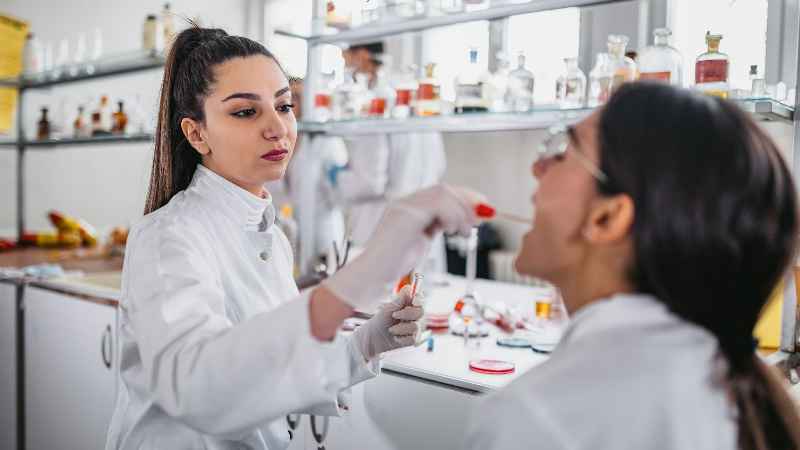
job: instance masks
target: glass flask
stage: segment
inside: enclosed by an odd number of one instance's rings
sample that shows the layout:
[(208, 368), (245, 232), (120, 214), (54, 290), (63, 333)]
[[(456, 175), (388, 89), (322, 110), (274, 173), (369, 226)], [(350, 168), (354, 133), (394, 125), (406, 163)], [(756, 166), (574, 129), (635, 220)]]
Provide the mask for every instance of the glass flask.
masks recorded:
[(561, 109), (579, 109), (584, 107), (585, 99), (586, 84), (587, 80), (585, 75), (579, 68), (580, 57), (565, 58), (567, 70), (564, 76), (559, 95)]
[(369, 114), (370, 117), (390, 117), (391, 112), (395, 102), (397, 94), (393, 88), (391, 87), (386, 79), (386, 73), (384, 69), (377, 70), (377, 81), (375, 86), (372, 91), (372, 97), (370, 105)]
[(612, 82), (614, 74), (612, 69), (608, 65), (609, 55), (606, 53), (598, 53), (596, 57), (596, 66), (590, 71), (589, 76), (588, 107), (597, 107), (606, 103), (610, 97)]
[(354, 68), (347, 66), (344, 70), (344, 78), (343, 83), (337, 86), (334, 93), (333, 106), (333, 120), (351, 120), (359, 117), (361, 112), (361, 87), (357, 85), (353, 77)]
[(439, 82), (434, 78), (433, 74), (435, 63), (430, 63), (425, 66), (425, 76), (419, 82), (418, 89), (416, 115), (421, 116), (439, 115), (441, 111), (440, 88)]
[(455, 113), (476, 112), (483, 112), (488, 111), (490, 100), (491, 75), (489, 71), (481, 67), (477, 63), (477, 49), (473, 47), (470, 51), (470, 62), (464, 70), (457, 75), (454, 81), (455, 94), (454, 109)]
[(635, 81), (636, 77), (637, 69), (636, 63), (630, 58), (625, 56), (626, 46), (629, 40), (628, 36), (622, 35), (608, 35), (608, 43), (609, 55), (607, 65), (612, 73), (613, 77), (611, 87), (611, 94), (623, 84), (627, 82)]
[(708, 52), (701, 55), (696, 59), (695, 82), (695, 90), (710, 95), (727, 98), (729, 89), (729, 59), (727, 55), (719, 52), (719, 47), (722, 36), (707, 33), (706, 37), (706, 41), (708, 48)]
[(492, 75), (491, 98), (490, 110), (493, 112), (503, 112), (508, 111), (508, 96), (507, 98), (510, 69), (509, 71), (509, 62), (504, 52), (498, 52), (498, 70)]
[(533, 73), (525, 69), (526, 56), (521, 51), (518, 56), (518, 67), (509, 74), (509, 85), (508, 89), (509, 105), (510, 109), (515, 112), (525, 112), (533, 109), (533, 100), (534, 78)]
[(683, 59), (679, 51), (669, 45), (669, 41), (672, 31), (666, 28), (659, 28), (654, 31), (654, 45), (646, 47), (644, 51), (639, 57), (640, 80), (659, 81), (677, 86), (682, 86), (683, 82)]

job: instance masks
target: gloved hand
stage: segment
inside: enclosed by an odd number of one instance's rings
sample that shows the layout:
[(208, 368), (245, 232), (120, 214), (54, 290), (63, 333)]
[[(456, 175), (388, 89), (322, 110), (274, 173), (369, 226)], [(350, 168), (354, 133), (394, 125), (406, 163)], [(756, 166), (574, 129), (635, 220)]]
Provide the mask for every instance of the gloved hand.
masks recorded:
[(451, 234), (457, 233), (467, 237), (472, 227), (477, 225), (479, 220), (475, 213), (475, 206), (486, 198), (473, 190), (440, 185), (427, 188), (393, 202), (362, 255), (351, 262), (323, 282), (324, 287), (340, 300), (356, 308), (370, 309), (388, 295), (399, 280), (425, 258), (435, 235), (442, 231)]
[(410, 346), (416, 343), (419, 335), (419, 319), (425, 314), (422, 305), (424, 297), (421, 293), (417, 293), (412, 300), (410, 295), (411, 287), (405, 286), (367, 322), (354, 331), (354, 338), (359, 349), (364, 358), (368, 360), (374, 359), (384, 352), (394, 349)]

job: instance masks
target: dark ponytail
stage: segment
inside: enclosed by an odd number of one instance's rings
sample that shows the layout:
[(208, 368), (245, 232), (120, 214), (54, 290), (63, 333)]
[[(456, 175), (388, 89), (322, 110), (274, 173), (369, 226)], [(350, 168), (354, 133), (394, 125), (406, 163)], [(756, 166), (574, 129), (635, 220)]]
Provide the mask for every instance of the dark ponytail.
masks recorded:
[(598, 185), (602, 195), (627, 194), (633, 199), (635, 211), (633, 229), (635, 253), (629, 276), (640, 292), (652, 294), (680, 316), (709, 330), (718, 338), (720, 357), (727, 361), (728, 371), (722, 383), (738, 409), (739, 449), (800, 449), (800, 420), (789, 399), (770, 369), (756, 355), (752, 332), (763, 307), (797, 253), (800, 230), (796, 192), (793, 178), (773, 142), (733, 103), (664, 85), (636, 83), (622, 87), (604, 108), (599, 127), (601, 169), (609, 176), (609, 182)]
[(165, 205), (177, 193), (187, 188), (201, 159), (199, 153), (186, 141), (181, 128), (182, 118), (188, 118), (202, 123), (204, 118), (203, 103), (214, 83), (214, 68), (231, 59), (259, 55), (266, 56), (280, 65), (276, 58), (261, 44), (246, 38), (228, 35), (224, 30), (202, 28), (191, 22), (192, 26), (179, 33), (173, 41), (166, 61), (160, 99), (160, 103), (151, 176), (144, 214), (148, 214)]

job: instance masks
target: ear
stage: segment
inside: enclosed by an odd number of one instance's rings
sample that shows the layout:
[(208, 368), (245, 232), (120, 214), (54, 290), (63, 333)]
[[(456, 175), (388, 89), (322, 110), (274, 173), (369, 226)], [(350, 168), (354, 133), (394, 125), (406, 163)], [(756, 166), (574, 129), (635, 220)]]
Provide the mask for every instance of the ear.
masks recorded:
[(603, 197), (595, 200), (593, 207), (583, 231), (583, 236), (586, 242), (596, 244), (610, 244), (619, 242), (626, 238), (630, 231), (633, 224), (635, 209), (632, 199), (626, 194), (619, 194), (609, 197)]
[(189, 143), (202, 155), (210, 153), (210, 148), (201, 132), (202, 130), (200, 123), (188, 118), (183, 118), (181, 122), (181, 127), (184, 135)]

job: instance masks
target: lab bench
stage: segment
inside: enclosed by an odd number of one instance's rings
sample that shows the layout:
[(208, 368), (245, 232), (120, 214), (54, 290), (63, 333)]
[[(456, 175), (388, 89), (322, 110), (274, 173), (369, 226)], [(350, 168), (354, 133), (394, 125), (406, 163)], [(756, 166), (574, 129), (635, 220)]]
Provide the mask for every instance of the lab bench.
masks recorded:
[[(25, 436), (27, 449), (50, 448), (102, 448), (115, 403), (118, 386), (115, 373), (119, 355), (117, 335), (117, 303), (120, 293), (122, 257), (109, 260), (64, 261), (65, 269), (86, 271), (83, 278), (56, 280), (6, 280), (0, 285), (0, 396), (0, 441), (13, 443), (18, 436)], [(383, 375), (352, 388), (352, 408), (342, 418), (315, 417), (319, 431), (327, 419), (329, 431), (324, 441), (326, 449), (456, 448), (468, 414), (480, 394), (500, 388), (547, 358), (528, 349), (499, 348), (494, 341), (500, 332), (492, 327), (491, 336), (479, 339), (472, 338), (466, 346), (463, 338), (445, 331), (434, 334), (434, 348), (430, 352), (424, 344), (387, 353), (383, 358)], [(426, 310), (433, 313), (450, 312), (466, 288), (463, 277), (449, 276), (426, 279)], [(533, 307), (533, 299), (543, 288), (477, 280), (475, 292), (487, 301), (496, 300)], [(490, 375), (469, 371), (468, 361), (477, 357), (489, 357), (513, 362), (516, 366), (514, 374)], [(0, 255), (0, 267), (48, 262), (48, 252), (21, 250)], [(317, 449), (317, 443), (312, 435), (309, 416), (302, 416), (290, 449)], [(17, 391), (23, 393), (24, 403), (16, 402)], [(17, 317), (20, 305), (24, 312)]]

